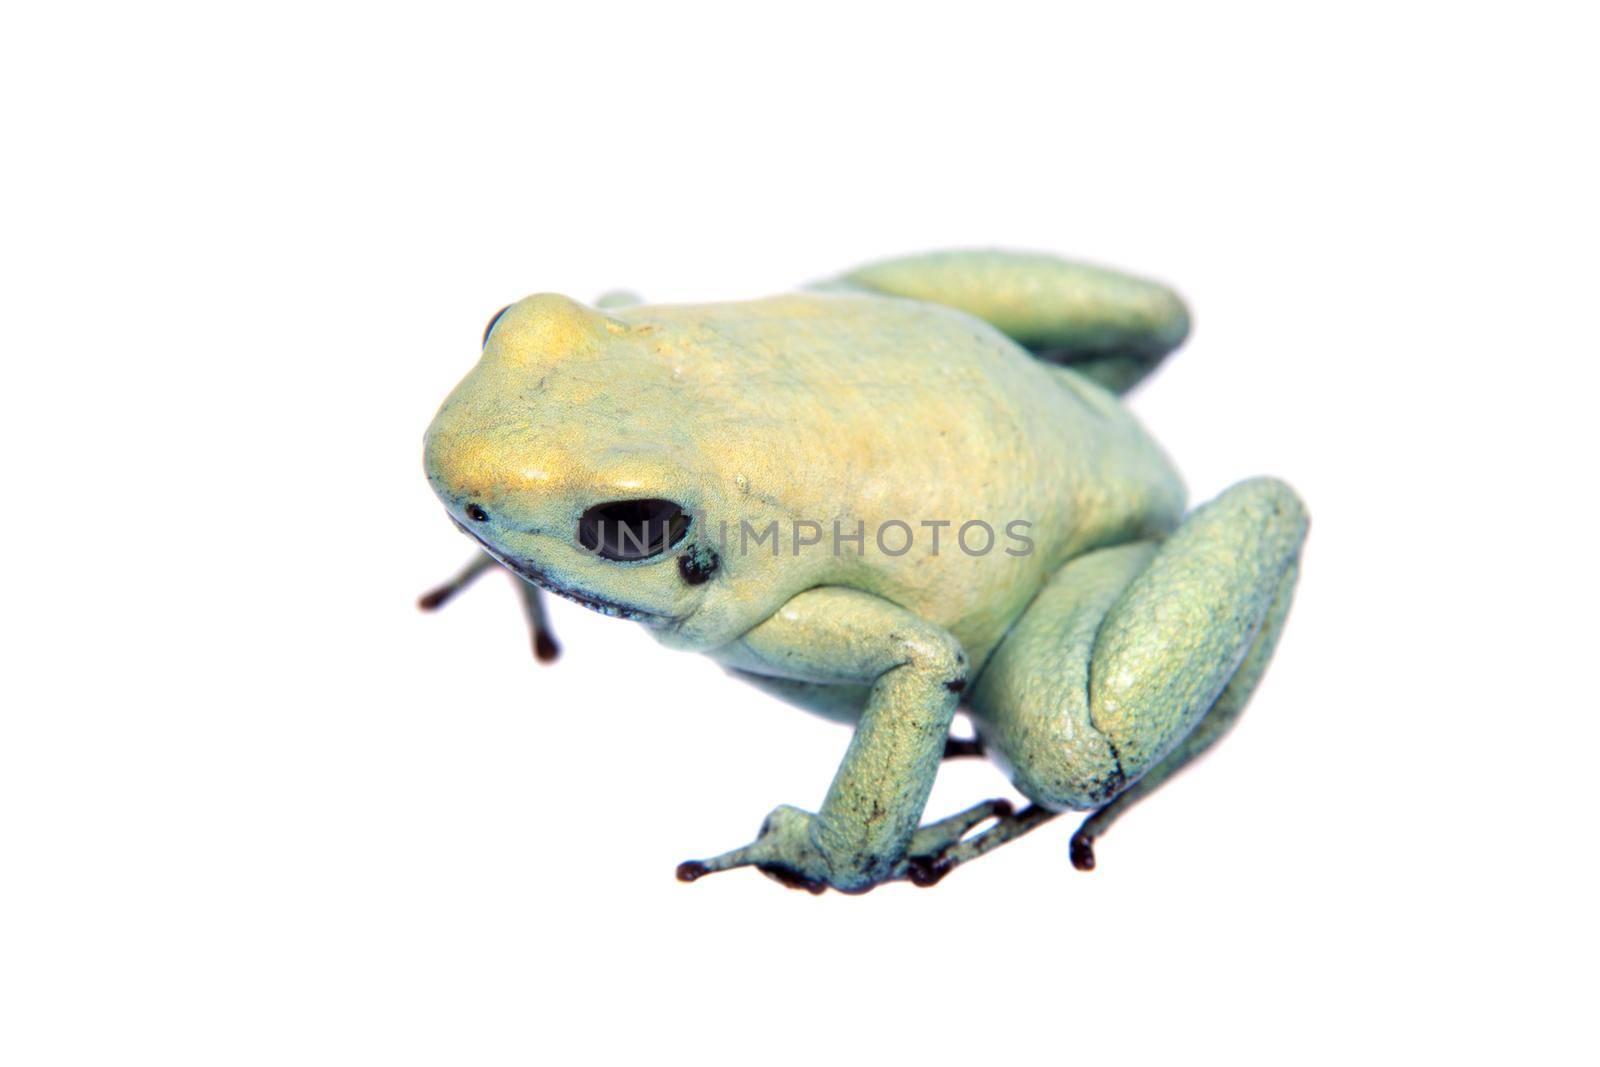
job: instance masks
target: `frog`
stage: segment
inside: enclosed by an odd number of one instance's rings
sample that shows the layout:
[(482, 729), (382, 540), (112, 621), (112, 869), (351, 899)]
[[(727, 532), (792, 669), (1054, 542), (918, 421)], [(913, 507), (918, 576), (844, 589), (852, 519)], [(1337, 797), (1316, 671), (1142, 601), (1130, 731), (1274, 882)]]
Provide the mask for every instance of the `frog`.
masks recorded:
[[(1168, 285), (1053, 254), (988, 249), (932, 252), (886, 259), (777, 296), (717, 303), (654, 304), (617, 292), (589, 304), (547, 292), (504, 307), (487, 325), (476, 364), (444, 401), (424, 436), (424, 467), (431, 489), (480, 553), (456, 578), (423, 598), (437, 608), (484, 571), (504, 567), (520, 586), (539, 659), (557, 656), (542, 598), (546, 592), (643, 627), (665, 647), (708, 655), (736, 679), (854, 729), (821, 803), (772, 809), (747, 844), (678, 866), (681, 882), (750, 867), (794, 889), (859, 893), (896, 880), (924, 887), (1067, 812), (1086, 813), (1066, 849), (1073, 868), (1094, 870), (1097, 843), (1116, 820), (1217, 743), (1239, 719), (1279, 642), (1297, 582), (1310, 519), (1298, 494), (1277, 477), (1248, 477), (1192, 510), (1176, 467), (1122, 399), (1189, 336), (1190, 312)], [(923, 818), (942, 761), (983, 755), (1001, 770), (1027, 803), (995, 798), (938, 819)], [(952, 732), (958, 712), (971, 722), (970, 738)]]

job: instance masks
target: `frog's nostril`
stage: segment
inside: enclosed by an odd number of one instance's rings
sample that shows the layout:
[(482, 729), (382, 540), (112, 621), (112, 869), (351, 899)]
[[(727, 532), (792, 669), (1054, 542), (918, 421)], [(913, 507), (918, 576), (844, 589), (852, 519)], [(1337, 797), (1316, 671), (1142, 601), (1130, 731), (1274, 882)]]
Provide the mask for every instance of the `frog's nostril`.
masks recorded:
[(472, 520), (480, 523), (488, 521), (489, 517), (488, 513), (482, 507), (474, 503), (467, 505), (465, 511), (467, 516)]

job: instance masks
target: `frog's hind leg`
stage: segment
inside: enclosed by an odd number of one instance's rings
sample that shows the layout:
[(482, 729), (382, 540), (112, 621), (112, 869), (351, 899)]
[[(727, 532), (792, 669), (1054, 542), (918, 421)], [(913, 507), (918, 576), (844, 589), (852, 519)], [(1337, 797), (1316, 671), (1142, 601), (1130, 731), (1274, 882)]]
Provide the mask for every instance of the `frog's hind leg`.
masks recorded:
[(1220, 741), (1238, 720), (1270, 662), (1288, 614), (1298, 576), (1297, 562), (1285, 572), (1271, 606), (1245, 658), (1220, 695), (1194, 729), (1182, 739), (1172, 751), (1129, 788), (1085, 819), (1071, 840), (1070, 854), (1073, 865), (1081, 870), (1091, 870), (1095, 867), (1094, 842), (1127, 810), (1155, 791), (1169, 779)]
[[(519, 590), (529, 628), (532, 649), (539, 662), (549, 663), (558, 658), (560, 649), (548, 624), (541, 590), (507, 570)], [(479, 552), (466, 566), (447, 582), (423, 594), (418, 600), (418, 607), (424, 611), (436, 611), (473, 583), (483, 574), (492, 569), (505, 569), (487, 553)]]
[(1308, 519), (1291, 489), (1267, 478), (1239, 484), (1193, 513), (1168, 540), (1102, 549), (1070, 562), (1048, 583), (985, 666), (970, 700), (985, 743), (1034, 805), (957, 844), (933, 861), (926, 874), (936, 876), (1025, 833), (1062, 810), (1095, 810), (1074, 841), (1074, 864), (1085, 870), (1093, 865), (1092, 842), (1114, 819), (1219, 739), (1237, 719), (1272, 655), (1292, 597)]
[(944, 251), (894, 259), (862, 267), (821, 288), (865, 291), (926, 301), (952, 307), (983, 319), (1042, 359), (1069, 367), (1117, 394), (1123, 393), (1145, 377), (1186, 338), (1191, 320), (1183, 302), (1172, 290), (1158, 283), (1111, 270), (1042, 254), (1000, 251)]
[(624, 289), (613, 289), (601, 294), (595, 302), (595, 307), (602, 310), (611, 310), (637, 306), (644, 302), (642, 297), (633, 291)]

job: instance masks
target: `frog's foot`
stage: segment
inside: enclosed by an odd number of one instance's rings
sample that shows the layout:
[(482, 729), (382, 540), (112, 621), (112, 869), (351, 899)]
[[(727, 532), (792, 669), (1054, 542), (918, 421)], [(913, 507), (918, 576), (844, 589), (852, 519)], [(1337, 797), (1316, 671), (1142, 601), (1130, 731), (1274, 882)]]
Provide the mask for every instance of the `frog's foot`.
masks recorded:
[[(768, 817), (754, 843), (710, 859), (684, 862), (677, 867), (677, 879), (689, 883), (706, 875), (749, 865), (784, 885), (818, 894), (831, 887), (852, 893), (864, 892), (886, 881), (905, 879), (919, 885), (932, 885), (958, 861), (946, 862), (953, 850), (989, 835), (1014, 818), (1012, 804), (1006, 799), (993, 799), (917, 829), (904, 859), (878, 879), (841, 885), (834, 881), (826, 861), (810, 837), (814, 815), (791, 807), (780, 807)], [(996, 825), (977, 838), (967, 837), (975, 828), (991, 822)]]
[(1011, 841), (1020, 837), (1055, 817), (1057, 812), (1033, 804), (1013, 813), (1010, 803), (998, 801), (1004, 808), (993, 813), (994, 825), (975, 835), (967, 836), (968, 830), (984, 820), (978, 820), (956, 835), (955, 839), (932, 851), (920, 852), (915, 848), (906, 876), (914, 885), (931, 887), (940, 881), (957, 866), (978, 858)]
[(914, 869), (924, 861), (932, 861), (958, 843), (973, 830), (985, 823), (1003, 821), (1013, 816), (1013, 805), (1009, 800), (999, 798), (982, 802), (953, 815), (918, 828), (913, 837), (908, 851), (909, 861), (906, 876), (915, 882)]
[[(559, 655), (560, 650), (547, 623), (541, 592), (537, 587), (512, 574), (521, 596), (529, 628), (532, 648), (536, 659), (543, 663), (553, 662)], [(500, 564), (486, 553), (479, 552), (454, 578), (418, 597), (418, 608), (431, 612), (440, 608), (489, 570), (499, 568)]]
[(830, 886), (828, 864), (811, 839), (812, 813), (788, 806), (781, 806), (768, 815), (753, 843), (705, 860), (691, 860), (678, 865), (676, 875), (679, 881), (692, 882), (706, 875), (751, 865), (785, 886), (819, 894)]

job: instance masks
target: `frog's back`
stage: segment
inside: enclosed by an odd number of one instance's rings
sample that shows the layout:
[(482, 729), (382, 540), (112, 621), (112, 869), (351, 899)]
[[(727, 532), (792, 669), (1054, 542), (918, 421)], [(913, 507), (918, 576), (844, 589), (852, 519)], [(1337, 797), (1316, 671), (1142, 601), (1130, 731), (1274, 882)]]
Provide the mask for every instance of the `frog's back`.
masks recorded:
[[(672, 380), (692, 389), (696, 429), (715, 468), (704, 473), (737, 488), (734, 495), (767, 514), (866, 531), (866, 553), (858, 556), (852, 543), (811, 570), (796, 569), (797, 582), (846, 584), (880, 594), (948, 627), (981, 658), (1045, 578), (1065, 560), (1090, 548), (1162, 533), (1175, 525), (1183, 509), (1183, 489), (1167, 458), (1114, 396), (1069, 370), (1043, 363), (983, 321), (939, 305), (888, 297), (808, 293), (740, 303), (634, 307), (613, 314), (647, 342), (651, 358), (670, 360)], [(876, 550), (874, 532), (894, 521), (911, 528), (911, 551), (893, 557)], [(969, 555), (989, 540), (980, 526), (956, 542), (963, 523), (985, 522), (995, 535), (988, 550)], [(898, 528), (886, 535), (891, 550), (906, 538)], [(937, 522), (941, 540), (938, 556), (929, 553)]]

